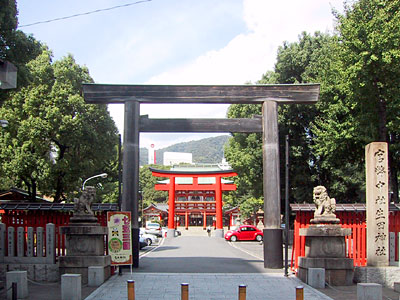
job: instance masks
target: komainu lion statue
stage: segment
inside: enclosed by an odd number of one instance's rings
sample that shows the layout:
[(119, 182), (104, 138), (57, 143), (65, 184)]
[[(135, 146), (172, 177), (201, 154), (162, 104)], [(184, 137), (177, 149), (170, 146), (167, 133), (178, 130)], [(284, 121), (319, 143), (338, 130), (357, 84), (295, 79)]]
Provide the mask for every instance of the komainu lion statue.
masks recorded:
[(314, 188), (313, 193), (313, 200), (316, 206), (316, 208), (314, 214), (314, 220), (321, 219), (328, 219), (333, 218), (331, 219), (336, 219), (335, 210), (336, 212), (336, 202), (335, 198), (331, 198), (328, 196), (327, 189), (323, 186), (318, 186)]
[(95, 187), (91, 186), (87, 186), (83, 191), (82, 194), (79, 199), (77, 198), (74, 199), (74, 215), (89, 215), (93, 216), (94, 214), (92, 210), (91, 209), (91, 204), (95, 201), (96, 191)]

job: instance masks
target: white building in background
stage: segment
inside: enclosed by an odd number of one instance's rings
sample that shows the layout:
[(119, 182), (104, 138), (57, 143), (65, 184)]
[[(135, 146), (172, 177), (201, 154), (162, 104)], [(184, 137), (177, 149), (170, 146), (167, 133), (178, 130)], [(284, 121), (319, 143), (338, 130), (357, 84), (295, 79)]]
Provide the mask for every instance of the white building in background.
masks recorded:
[(174, 152), (164, 152), (163, 159), (163, 165), (167, 166), (176, 165), (183, 163), (192, 164), (192, 153)]
[(221, 163), (218, 164), (218, 167), (223, 170), (227, 170), (231, 169), (231, 167), (225, 158), (223, 158), (221, 162)]
[(153, 144), (151, 144), (150, 148), (148, 150), (148, 162), (151, 166), (151, 164), (156, 164), (156, 154), (155, 145)]

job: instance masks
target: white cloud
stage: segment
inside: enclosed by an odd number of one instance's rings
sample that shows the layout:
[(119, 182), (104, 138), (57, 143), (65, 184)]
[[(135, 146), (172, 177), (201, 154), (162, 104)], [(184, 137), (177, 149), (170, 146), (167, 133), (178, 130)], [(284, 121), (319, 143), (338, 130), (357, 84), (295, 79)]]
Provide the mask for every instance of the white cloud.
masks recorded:
[[(342, 6), (342, 0), (325, 1), (315, 0), (299, 1), (287, 0), (283, 1), (243, 0), (243, 19), (247, 27), (247, 32), (240, 32), (223, 47), (219, 49), (212, 49), (188, 63), (177, 66), (152, 77), (148, 80), (147, 84), (243, 84), (249, 81), (254, 82), (260, 79), (265, 72), (273, 69), (278, 48), (284, 41), (295, 42), (303, 30), (312, 33), (318, 30), (324, 32), (333, 30), (333, 17), (330, 9), (334, 7), (340, 10)], [(153, 118), (186, 118), (203, 117), (216, 118), (225, 116), (227, 106), (205, 105), (141, 105), (141, 114), (148, 114)], [(166, 145), (168, 141), (172, 144), (196, 136), (186, 134), (179, 140), (176, 135), (169, 135), (161, 144)], [(162, 139), (161, 135), (141, 134), (141, 144), (158, 143), (151, 139)], [(120, 120), (123, 113), (123, 108), (117, 109), (110, 107), (113, 117)], [(122, 121), (118, 125), (121, 131)]]
[(147, 83), (154, 84), (243, 84), (249, 81), (254, 81), (260, 79), (262, 74), (267, 70), (266, 66), (271, 69), (273, 60), (269, 59), (268, 51), (263, 44), (264, 40), (259, 37), (255, 32), (250, 34), (240, 34), (228, 43), (224, 48), (217, 50), (212, 50), (194, 60), (188, 64), (181, 66), (158, 75), (151, 78)]
[[(327, 2), (318, 0), (298, 1), (288, 0), (284, 1), (244, 0), (243, 11), (243, 17), (248, 29), (248, 33), (240, 33), (223, 48), (209, 51), (186, 65), (182, 65), (152, 77), (147, 83), (154, 84), (243, 84), (249, 81), (255, 82), (260, 79), (265, 72), (273, 69), (276, 58), (277, 49), (285, 40), (294, 42), (302, 31), (313, 32), (318, 30), (324, 32), (333, 29), (333, 17), (331, 13), (331, 5)], [(342, 0), (333, 1), (334, 6), (340, 8)]]

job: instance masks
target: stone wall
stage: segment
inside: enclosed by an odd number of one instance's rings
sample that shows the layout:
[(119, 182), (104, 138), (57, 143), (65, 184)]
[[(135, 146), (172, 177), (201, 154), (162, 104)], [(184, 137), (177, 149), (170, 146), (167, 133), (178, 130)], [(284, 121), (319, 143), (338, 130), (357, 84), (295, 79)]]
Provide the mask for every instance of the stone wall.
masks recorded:
[(58, 264), (6, 264), (2, 263), (4, 264), (0, 264), (0, 280), (5, 281), (7, 271), (27, 271), (28, 277), (29, 280), (43, 282), (57, 282), (60, 276), (59, 273), (59, 269)]
[[(37, 227), (35, 231), (32, 227), (28, 227), (26, 232), (22, 226), (14, 228), (10, 225), (7, 229), (4, 223), (0, 223), (0, 281), (6, 279), (6, 272), (11, 271), (27, 271), (28, 279), (35, 281), (55, 282), (59, 280), (59, 266), (56, 262), (55, 249), (55, 225), (50, 223), (46, 224), (46, 230), (41, 227)], [(7, 245), (6, 242), (6, 235), (7, 237)]]
[(400, 282), (400, 267), (355, 267), (354, 278), (354, 282), (359, 283), (377, 283), (390, 288), (394, 288), (394, 282)]

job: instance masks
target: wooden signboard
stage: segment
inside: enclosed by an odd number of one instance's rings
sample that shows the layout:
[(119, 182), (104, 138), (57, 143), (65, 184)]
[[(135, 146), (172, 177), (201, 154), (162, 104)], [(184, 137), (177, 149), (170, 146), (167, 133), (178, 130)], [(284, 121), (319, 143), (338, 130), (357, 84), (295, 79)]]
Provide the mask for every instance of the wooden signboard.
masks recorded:
[(111, 265), (132, 265), (132, 245), (131, 222), (131, 212), (107, 212), (108, 239), (108, 250), (111, 257)]

